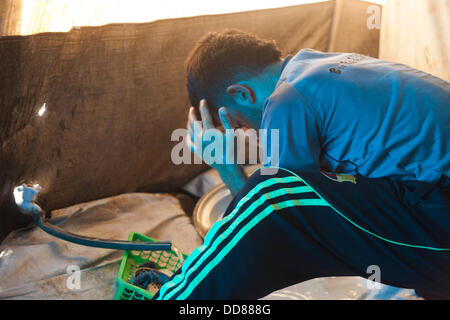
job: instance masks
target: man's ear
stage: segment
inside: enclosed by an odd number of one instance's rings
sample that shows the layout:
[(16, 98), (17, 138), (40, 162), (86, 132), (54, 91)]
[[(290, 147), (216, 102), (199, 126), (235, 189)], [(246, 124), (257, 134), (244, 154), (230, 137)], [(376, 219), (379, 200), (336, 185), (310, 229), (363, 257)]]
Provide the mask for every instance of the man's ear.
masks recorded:
[(241, 104), (249, 104), (247, 103), (254, 104), (256, 101), (256, 99), (254, 91), (249, 87), (245, 85), (235, 84), (228, 86), (226, 90), (227, 94), (231, 96)]

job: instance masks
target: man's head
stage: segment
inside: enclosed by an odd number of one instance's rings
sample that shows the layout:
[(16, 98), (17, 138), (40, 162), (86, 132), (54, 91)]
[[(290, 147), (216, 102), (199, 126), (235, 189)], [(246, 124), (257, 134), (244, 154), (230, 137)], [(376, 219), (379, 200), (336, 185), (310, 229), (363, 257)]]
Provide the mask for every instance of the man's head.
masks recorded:
[(206, 99), (213, 115), (217, 121), (217, 113), (216, 109), (222, 106), (226, 106), (228, 110), (239, 126), (258, 128), (261, 120), (264, 102), (273, 91), (279, 76), (278, 72), (281, 61), (281, 52), (274, 41), (263, 40), (251, 34), (236, 30), (227, 30), (221, 33), (213, 32), (209, 33), (199, 40), (189, 55), (186, 61), (187, 85), (191, 105), (197, 108), (201, 99)]

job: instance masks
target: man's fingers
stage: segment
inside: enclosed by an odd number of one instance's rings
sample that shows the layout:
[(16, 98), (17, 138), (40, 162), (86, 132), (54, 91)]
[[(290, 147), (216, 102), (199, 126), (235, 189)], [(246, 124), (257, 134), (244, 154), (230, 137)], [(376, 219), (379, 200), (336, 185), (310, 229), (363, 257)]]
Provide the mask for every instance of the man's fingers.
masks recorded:
[(193, 153), (195, 153), (195, 145), (193, 141), (192, 137), (190, 133), (188, 133), (186, 137), (186, 143), (188, 147), (191, 151)]
[(190, 110), (189, 108), (188, 119), (188, 128), (189, 130), (193, 129), (193, 124), (194, 126), (195, 121), (198, 121), (198, 119), (195, 113), (195, 108), (191, 106)]
[(230, 115), (229, 114), (227, 109), (225, 108), (227, 107), (221, 107), (219, 110), (219, 116), (223, 126), (224, 126), (225, 129), (234, 129), (234, 125)]
[(205, 129), (210, 129), (214, 127), (212, 118), (210, 113), (208, 109), (207, 103), (205, 99), (202, 99), (200, 102), (199, 111), (200, 109), (200, 113), (202, 120), (204, 130)]
[(195, 113), (195, 108), (193, 107), (191, 107), (189, 111), (188, 118), (187, 128), (191, 136), (194, 137), (197, 135), (197, 136), (201, 136), (202, 132), (201, 122), (198, 119)]

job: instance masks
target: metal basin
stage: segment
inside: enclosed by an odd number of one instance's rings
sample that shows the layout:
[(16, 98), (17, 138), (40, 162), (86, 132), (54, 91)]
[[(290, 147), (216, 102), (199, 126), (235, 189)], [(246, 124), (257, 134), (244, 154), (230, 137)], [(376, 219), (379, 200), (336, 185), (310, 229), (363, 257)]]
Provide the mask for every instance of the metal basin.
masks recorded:
[(203, 239), (206, 234), (215, 222), (222, 218), (228, 206), (231, 202), (233, 198), (228, 188), (222, 183), (204, 194), (199, 200), (196, 205), (194, 209), (193, 218), (194, 224), (198, 232)]

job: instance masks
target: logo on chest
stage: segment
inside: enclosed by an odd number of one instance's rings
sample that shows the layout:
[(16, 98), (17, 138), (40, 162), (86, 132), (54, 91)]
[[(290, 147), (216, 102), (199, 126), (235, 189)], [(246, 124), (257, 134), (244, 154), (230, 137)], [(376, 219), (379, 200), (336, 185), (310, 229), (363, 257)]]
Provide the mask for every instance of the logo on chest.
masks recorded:
[(363, 57), (359, 54), (352, 54), (350, 55), (339, 61), (338, 60), (337, 67), (333, 67), (329, 68), (329, 71), (330, 73), (341, 74), (344, 69), (349, 65), (355, 64), (355, 63), (359, 62), (362, 58)]

